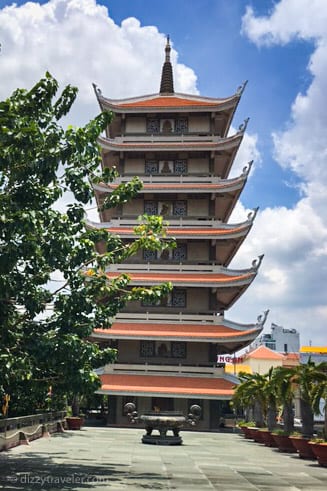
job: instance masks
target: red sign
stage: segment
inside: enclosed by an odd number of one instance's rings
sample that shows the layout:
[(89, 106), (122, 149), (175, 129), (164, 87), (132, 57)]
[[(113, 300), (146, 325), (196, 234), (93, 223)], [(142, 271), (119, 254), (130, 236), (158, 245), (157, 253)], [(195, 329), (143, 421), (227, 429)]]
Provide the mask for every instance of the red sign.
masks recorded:
[(242, 356), (236, 357), (233, 355), (217, 355), (217, 363), (229, 363), (236, 364), (241, 363), (243, 362), (243, 358)]

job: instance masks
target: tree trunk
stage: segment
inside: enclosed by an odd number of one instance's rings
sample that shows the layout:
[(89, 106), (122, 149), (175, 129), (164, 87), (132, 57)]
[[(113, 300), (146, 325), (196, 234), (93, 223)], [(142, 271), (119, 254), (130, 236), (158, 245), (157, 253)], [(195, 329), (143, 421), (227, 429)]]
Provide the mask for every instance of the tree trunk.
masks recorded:
[(325, 399), (324, 416), (324, 438), (327, 442), (327, 399)]
[(79, 396), (80, 395), (76, 394), (73, 396), (72, 403), (72, 415), (75, 416), (79, 416), (80, 412), (80, 403)]
[(302, 422), (302, 433), (304, 437), (308, 437), (309, 438), (313, 436), (314, 430), (314, 416), (312, 408), (310, 403), (304, 399), (300, 398), (300, 410)]
[(255, 423), (257, 427), (263, 427), (264, 425), (264, 419), (263, 415), (262, 406), (259, 401), (255, 401), (254, 406), (254, 417)]
[(271, 431), (275, 429), (276, 428), (277, 410), (276, 405), (272, 405), (268, 407), (267, 416), (267, 426), (269, 431)]
[(294, 431), (294, 415), (292, 401), (289, 401), (284, 403), (283, 412), (282, 417), (283, 415), (284, 426), (284, 430), (289, 433), (295, 432)]

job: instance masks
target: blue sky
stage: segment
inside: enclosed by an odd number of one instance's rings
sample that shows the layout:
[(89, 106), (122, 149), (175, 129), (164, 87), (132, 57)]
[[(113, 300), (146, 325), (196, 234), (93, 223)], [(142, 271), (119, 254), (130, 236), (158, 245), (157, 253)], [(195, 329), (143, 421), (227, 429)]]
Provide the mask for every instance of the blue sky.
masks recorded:
[(0, 97), (4, 98), (18, 86), (30, 87), (48, 69), (62, 84), (75, 83), (81, 90), (70, 122), (81, 125), (98, 112), (91, 85), (95, 81), (107, 97), (125, 97), (158, 91), (165, 35), (170, 34), (173, 48), (172, 56), (176, 90), (216, 97), (230, 96), (245, 79), (248, 83), (233, 122), (235, 130), (246, 117), (250, 117), (247, 134), (235, 165), (236, 174), (253, 157), (254, 166), (233, 220), (242, 221), (250, 209), (259, 206), (260, 210), (250, 235), (235, 259), (235, 267), (249, 267), (253, 258), (264, 252), (265, 257), (256, 281), (227, 316), (234, 320), (251, 323), (266, 307), (271, 310), (266, 327), (272, 322), (300, 330), (302, 344), (326, 344), (327, 306), (325, 288), (327, 277), (326, 163), (327, 153), (327, 118), (325, 114), (327, 81), (327, 3), (320, 0), (224, 0), (120, 0), (54, 0), (27, 3), (19, 1), (8, 9), (11, 3), (0, 0), (0, 69), (2, 76)]

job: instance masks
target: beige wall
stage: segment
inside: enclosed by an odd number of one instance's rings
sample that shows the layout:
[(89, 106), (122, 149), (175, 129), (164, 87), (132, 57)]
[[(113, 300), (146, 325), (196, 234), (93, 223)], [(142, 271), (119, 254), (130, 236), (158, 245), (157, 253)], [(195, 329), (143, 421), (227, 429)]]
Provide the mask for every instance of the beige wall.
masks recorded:
[(187, 207), (188, 215), (191, 216), (197, 217), (198, 216), (208, 216), (209, 210), (208, 201), (205, 199), (198, 200), (190, 199), (187, 203)]
[(247, 360), (246, 358), (246, 364), (251, 367), (252, 373), (258, 373), (263, 375), (267, 373), (270, 369), (271, 367), (276, 368), (274, 367), (282, 366), (282, 360), (273, 360), (248, 358)]
[(125, 129), (126, 133), (145, 133), (146, 131), (146, 121), (145, 117), (127, 117), (126, 120), (126, 125)]
[(125, 216), (138, 217), (138, 216), (143, 214), (144, 212), (144, 205), (143, 200), (139, 199), (135, 199), (129, 202), (128, 202), (123, 205), (123, 217)]
[(208, 242), (204, 241), (196, 241), (192, 242), (189, 242), (187, 246), (187, 255), (188, 261), (208, 261), (209, 259), (209, 251)]
[(192, 158), (188, 159), (188, 173), (191, 174), (200, 174), (198, 173), (208, 174), (209, 172), (209, 159), (201, 158)]
[[(190, 313), (207, 312), (209, 308), (209, 290), (206, 288), (187, 288), (187, 305), (186, 309), (182, 309), (186, 313)], [(181, 309), (165, 306), (142, 306), (140, 302), (132, 301), (131, 300), (123, 310), (125, 312), (135, 312), (140, 313), (146, 311), (156, 313), (160, 313), (164, 311), (171, 314), (178, 313)]]
[(145, 165), (145, 160), (142, 158), (137, 159), (135, 158), (125, 159), (125, 165), (124, 172), (128, 174), (135, 175), (144, 175)]
[(188, 124), (189, 128), (189, 132), (198, 132), (196, 131), (203, 132), (209, 132), (210, 130), (210, 117), (208, 116), (193, 115), (192, 117), (189, 117), (189, 122)]
[[(182, 358), (162, 357), (158, 356), (146, 358), (140, 356), (140, 340), (118, 340), (118, 356), (117, 363), (142, 363), (146, 361), (150, 364), (170, 363), (175, 364), (204, 364), (208, 363), (209, 349), (208, 343), (199, 343), (187, 342), (187, 354), (186, 358)], [(165, 342), (169, 347), (170, 341)], [(160, 344), (160, 341), (156, 342)]]
[[(161, 158), (148, 158), (125, 158), (124, 171), (125, 173), (131, 175), (144, 175), (145, 169), (145, 160), (164, 160)], [(187, 160), (188, 170), (188, 175), (197, 174), (205, 174), (205, 175), (209, 173), (209, 159), (203, 158), (190, 158), (188, 159), (186, 155), (184, 158)], [(111, 158), (111, 163), (117, 163), (117, 156)], [(177, 158), (172, 158), (172, 160), (176, 160)], [(106, 157), (106, 158), (109, 163), (108, 157)]]
[[(188, 124), (189, 132), (210, 132), (210, 115), (195, 115), (189, 116), (185, 115), (188, 117)], [(136, 117), (132, 116), (127, 116), (125, 129), (126, 133), (146, 133), (146, 116), (140, 116)], [(174, 124), (175, 117), (166, 117), (164, 115), (160, 116), (160, 120), (171, 119), (173, 124)]]

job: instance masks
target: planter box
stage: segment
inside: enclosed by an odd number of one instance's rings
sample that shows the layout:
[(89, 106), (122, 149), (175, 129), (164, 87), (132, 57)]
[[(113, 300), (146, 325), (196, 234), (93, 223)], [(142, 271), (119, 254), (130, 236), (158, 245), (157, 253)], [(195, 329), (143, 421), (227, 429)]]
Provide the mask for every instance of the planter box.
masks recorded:
[(248, 427), (248, 435), (250, 435), (246, 438), (249, 438), (255, 440), (258, 429), (259, 428), (253, 427)]
[(243, 426), (242, 425), (241, 430), (243, 433), (245, 438), (250, 439), (252, 439), (253, 438), (251, 430), (254, 428), (252, 427)]
[(259, 443), (264, 444), (263, 436), (262, 435), (263, 431), (260, 429), (256, 429), (253, 433), (253, 438), (255, 442)]
[(278, 447), (280, 452), (294, 453), (297, 451), (296, 450), (292, 443), (289, 436), (285, 435), (280, 435), (272, 433), (272, 435)]
[(277, 447), (277, 443), (275, 441), (270, 431), (268, 430), (261, 430), (261, 437), (265, 446), (270, 447)]
[(84, 423), (84, 418), (78, 417), (66, 417), (66, 422), (69, 430), (80, 430)]
[(314, 454), (318, 461), (319, 465), (326, 467), (327, 467), (327, 443), (321, 443), (309, 442), (309, 444)]
[(315, 459), (315, 454), (314, 454), (308, 439), (301, 437), (290, 436), (290, 439), (293, 445), (297, 451), (299, 455), (300, 458), (305, 459)]

